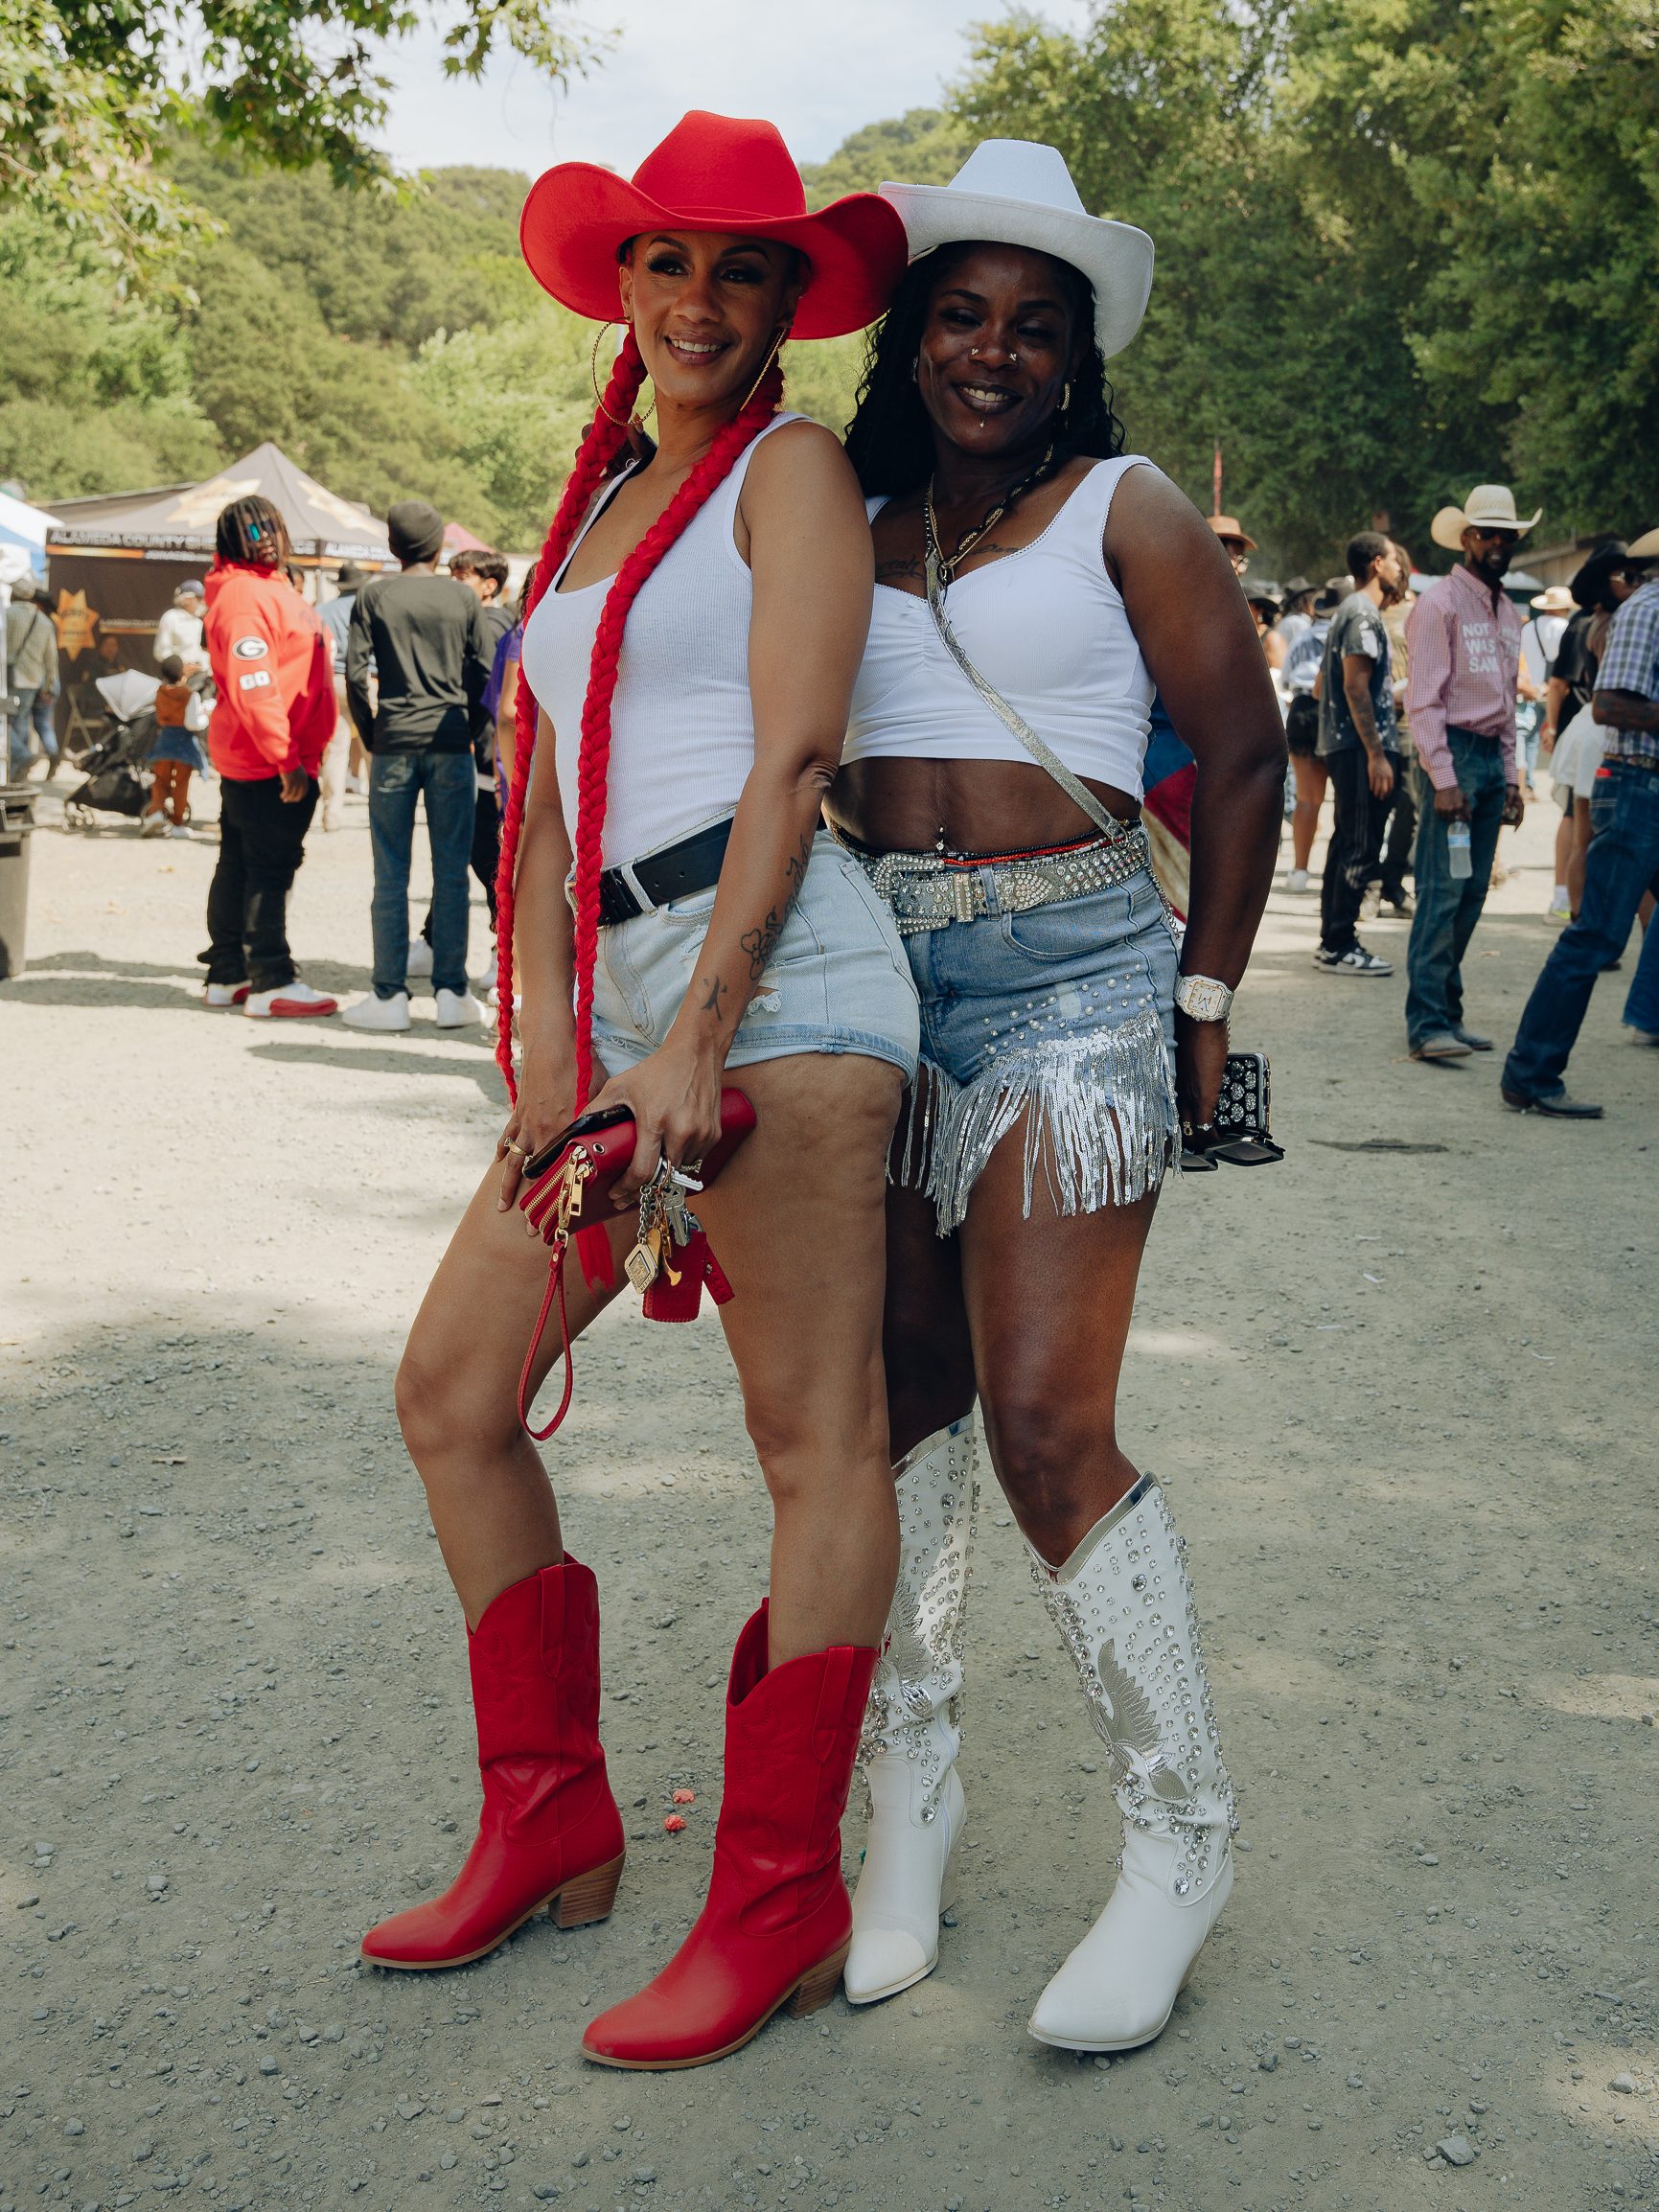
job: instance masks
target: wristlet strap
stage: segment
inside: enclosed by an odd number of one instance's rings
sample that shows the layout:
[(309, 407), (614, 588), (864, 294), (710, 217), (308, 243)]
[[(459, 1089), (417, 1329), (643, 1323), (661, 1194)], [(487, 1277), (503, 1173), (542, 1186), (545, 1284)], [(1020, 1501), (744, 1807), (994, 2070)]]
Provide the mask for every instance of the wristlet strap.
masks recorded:
[[(536, 1441), (544, 1441), (557, 1431), (568, 1412), (573, 1393), (573, 1358), (564, 1282), (566, 1245), (559, 1242), (554, 1249), (547, 1282), (522, 1367), (518, 1391), (518, 1410), (521, 1425)], [(558, 1306), (562, 1331), (565, 1376), (563, 1394), (556, 1413), (546, 1427), (539, 1431), (530, 1426), (529, 1412), (534, 1394), (531, 1371), (554, 1303)]]

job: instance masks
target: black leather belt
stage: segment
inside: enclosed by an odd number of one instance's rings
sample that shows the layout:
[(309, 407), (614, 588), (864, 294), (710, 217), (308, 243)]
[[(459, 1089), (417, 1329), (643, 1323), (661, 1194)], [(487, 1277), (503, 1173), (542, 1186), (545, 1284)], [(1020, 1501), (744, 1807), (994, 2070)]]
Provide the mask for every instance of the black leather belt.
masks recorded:
[(729, 816), (667, 848), (632, 863), (604, 870), (600, 879), (599, 920), (604, 927), (618, 924), (717, 885), (734, 818)]

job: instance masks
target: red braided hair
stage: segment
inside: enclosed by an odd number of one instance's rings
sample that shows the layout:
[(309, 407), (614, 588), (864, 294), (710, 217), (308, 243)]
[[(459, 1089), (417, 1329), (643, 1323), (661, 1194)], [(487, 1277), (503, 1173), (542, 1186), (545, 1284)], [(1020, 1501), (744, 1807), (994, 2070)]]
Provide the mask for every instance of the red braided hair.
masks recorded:
[[(580, 734), (574, 847), (575, 1114), (587, 1106), (592, 1072), (591, 1020), (597, 943), (603, 825), (606, 814), (612, 703), (627, 616), (641, 588), (780, 404), (783, 379), (774, 357), (737, 415), (718, 432), (708, 451), (618, 570), (606, 600), (596, 633)], [(537, 604), (549, 588), (601, 481), (623, 445), (629, 415), (645, 375), (643, 360), (631, 328), (549, 531), (524, 606), (525, 632)], [(497, 886), (498, 1002), (497, 1056), (511, 1097), (518, 1098), (512, 1049), (514, 880), (539, 713), (521, 666), (517, 697), (514, 772), (504, 821)]]

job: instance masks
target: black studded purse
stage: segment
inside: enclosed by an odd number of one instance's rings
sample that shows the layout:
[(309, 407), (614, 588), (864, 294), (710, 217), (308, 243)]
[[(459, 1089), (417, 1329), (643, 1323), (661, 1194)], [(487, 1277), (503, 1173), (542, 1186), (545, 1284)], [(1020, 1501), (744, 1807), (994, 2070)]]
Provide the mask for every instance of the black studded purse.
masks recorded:
[(1285, 1159), (1284, 1149), (1270, 1135), (1270, 1071), (1267, 1055), (1256, 1052), (1229, 1052), (1226, 1058), (1214, 1123), (1203, 1132), (1183, 1133), (1182, 1172), (1212, 1172), (1223, 1163), (1243, 1166), (1276, 1164)]

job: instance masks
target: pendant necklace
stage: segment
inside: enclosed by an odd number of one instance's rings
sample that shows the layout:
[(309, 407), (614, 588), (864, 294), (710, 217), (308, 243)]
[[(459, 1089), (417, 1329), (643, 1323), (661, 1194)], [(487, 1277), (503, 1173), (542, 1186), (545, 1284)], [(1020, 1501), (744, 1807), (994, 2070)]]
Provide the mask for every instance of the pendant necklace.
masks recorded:
[(1055, 448), (1051, 442), (1039, 462), (997, 500), (978, 524), (961, 532), (952, 554), (948, 558), (939, 550), (937, 523), (933, 503), (933, 477), (929, 478), (923, 508), (926, 558), (936, 569), (941, 590), (948, 588), (961, 565), (999, 524), (1018, 499), (1043, 480), (1051, 466)]

